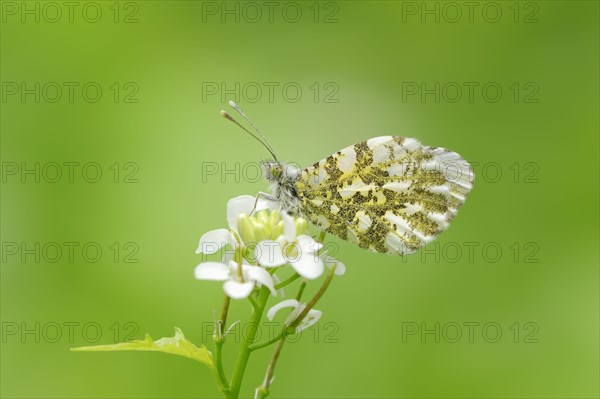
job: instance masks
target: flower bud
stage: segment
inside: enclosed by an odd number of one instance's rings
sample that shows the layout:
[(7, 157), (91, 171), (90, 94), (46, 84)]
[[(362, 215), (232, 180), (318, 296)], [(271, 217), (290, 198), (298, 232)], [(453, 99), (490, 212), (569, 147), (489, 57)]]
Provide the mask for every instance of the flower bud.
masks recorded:
[(261, 223), (260, 223), (256, 221), (254, 223), (255, 232), (255, 236), (256, 238), (254, 242), (258, 243), (259, 242), (270, 238), (271, 229), (269, 225)]
[(237, 220), (237, 227), (239, 235), (243, 242), (247, 243), (256, 242), (255, 229), (254, 223), (251, 217), (246, 214), (239, 214)]
[[(237, 220), (237, 227), (241, 240), (246, 244), (257, 243), (264, 240), (276, 240), (284, 234), (284, 223), (279, 213), (276, 211), (263, 210), (255, 213), (250, 216), (246, 214), (239, 214)], [(308, 227), (308, 222), (300, 216), (293, 219), (296, 229), (296, 235), (306, 234)]]

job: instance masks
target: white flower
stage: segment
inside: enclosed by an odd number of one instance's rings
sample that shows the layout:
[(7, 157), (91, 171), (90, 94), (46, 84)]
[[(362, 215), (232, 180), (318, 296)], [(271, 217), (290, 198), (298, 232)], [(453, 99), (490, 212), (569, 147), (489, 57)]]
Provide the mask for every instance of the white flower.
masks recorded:
[[(258, 197), (243, 195), (230, 199), (227, 204), (227, 215), (228, 229), (218, 229), (207, 232), (200, 239), (196, 253), (213, 254), (225, 248), (221, 262), (203, 262), (196, 267), (195, 274), (197, 279), (224, 281), (224, 289), (227, 295), (235, 299), (248, 297), (256, 286), (266, 285), (275, 296), (274, 285), (278, 278), (264, 269), (276, 267), (289, 263), (299, 275), (307, 279), (316, 279), (323, 273), (325, 265), (329, 267), (337, 263), (336, 274), (344, 274), (345, 266), (335, 259), (322, 253), (323, 246), (307, 234), (308, 221), (300, 217), (293, 218), (285, 212), (280, 213), (273, 209), (273, 204)], [(242, 265), (238, 264), (235, 254), (242, 257)]]
[(245, 263), (241, 265), (241, 279), (239, 275), (239, 265), (233, 261), (228, 261), (227, 263), (215, 262), (204, 262), (199, 264), (195, 270), (195, 277), (200, 280), (205, 280), (224, 281), (223, 287), (226, 294), (233, 299), (240, 299), (248, 297), (256, 285), (263, 285), (267, 287), (275, 297), (276, 293), (272, 277), (267, 271), (260, 267), (256, 266), (252, 266)]
[[(290, 307), (294, 308), (284, 322), (287, 325), (291, 324), (302, 312), (306, 308), (305, 304), (301, 303), (294, 299), (285, 300), (275, 305), (268, 310), (267, 317), (271, 322), (278, 311), (284, 308)], [(311, 309), (296, 328), (296, 334), (314, 325), (322, 317), (322, 311)]]
[(230, 199), (227, 204), (227, 218), (229, 229), (218, 229), (207, 232), (200, 239), (196, 254), (213, 254), (217, 252), (228, 243), (233, 249), (241, 238), (238, 229), (238, 218), (242, 215), (249, 215), (254, 210), (255, 213), (265, 209), (269, 208), (269, 204), (265, 200), (248, 195), (243, 195)]
[(303, 219), (302, 225), (297, 226), (293, 218), (283, 211), (281, 215), (284, 225), (284, 235), (274, 240), (264, 240), (260, 241), (255, 249), (255, 257), (261, 266), (270, 267), (278, 267), (288, 263), (293, 267), (298, 274), (307, 279), (316, 279), (323, 273), (324, 267), (323, 259), (317, 254), (323, 246), (308, 235), (304, 234), (297, 235), (299, 229), (303, 234), (306, 230), (306, 223)]

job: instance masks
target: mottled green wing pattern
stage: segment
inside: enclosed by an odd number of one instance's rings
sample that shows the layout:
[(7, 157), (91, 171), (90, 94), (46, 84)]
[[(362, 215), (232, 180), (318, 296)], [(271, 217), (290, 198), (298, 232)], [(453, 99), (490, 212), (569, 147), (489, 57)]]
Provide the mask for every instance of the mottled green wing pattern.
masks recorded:
[(376, 252), (399, 254), (409, 254), (435, 239), (437, 235), (446, 229), (472, 188), (473, 175), (470, 165), (457, 153), (441, 148), (424, 146), (416, 139), (391, 136), (383, 136), (364, 141), (344, 149), (303, 170), (295, 185), (296, 190), (301, 202), (301, 211), (306, 218), (324, 230), (343, 239), (356, 243), (361, 247)]

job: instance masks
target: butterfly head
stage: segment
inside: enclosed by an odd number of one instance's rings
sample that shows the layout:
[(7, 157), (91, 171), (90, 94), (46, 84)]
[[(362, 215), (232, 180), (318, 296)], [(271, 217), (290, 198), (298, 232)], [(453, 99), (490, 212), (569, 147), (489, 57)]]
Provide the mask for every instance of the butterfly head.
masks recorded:
[(298, 178), (300, 170), (295, 166), (291, 164), (287, 163), (282, 164), (277, 161), (269, 160), (267, 161), (262, 161), (261, 164), (263, 175), (265, 179), (272, 183), (277, 183), (284, 184), (287, 182), (294, 182)]
[(295, 183), (299, 178), (301, 174), (301, 169), (292, 164), (279, 162), (272, 147), (264, 135), (260, 131), (234, 102), (230, 101), (229, 103), (254, 129), (258, 135), (245, 128), (225, 111), (221, 111), (221, 115), (238, 126), (251, 136), (260, 142), (269, 152), (274, 159), (261, 162), (261, 168), (264, 176), (270, 184), (271, 191), (273, 195), (279, 202), (282, 208), (292, 214), (297, 214), (299, 207), (299, 199), (295, 187)]

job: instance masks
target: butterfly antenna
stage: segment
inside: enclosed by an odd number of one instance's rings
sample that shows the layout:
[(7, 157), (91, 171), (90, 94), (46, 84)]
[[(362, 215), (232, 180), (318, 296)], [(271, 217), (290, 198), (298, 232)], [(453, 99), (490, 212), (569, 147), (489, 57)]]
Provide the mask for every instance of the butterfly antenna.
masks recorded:
[(246, 115), (239, 107), (234, 101), (229, 101), (229, 105), (237, 111), (254, 129), (259, 134), (270, 149), (270, 151), (273, 155), (274, 151), (273, 148), (269, 141), (267, 139), (263, 134)]
[(269, 145), (265, 144), (260, 138), (250, 131), (243, 126), (236, 120), (224, 110), (219, 111), (223, 117), (228, 120), (232, 122), (253, 137), (265, 147), (273, 157), (276, 162), (277, 158)]

